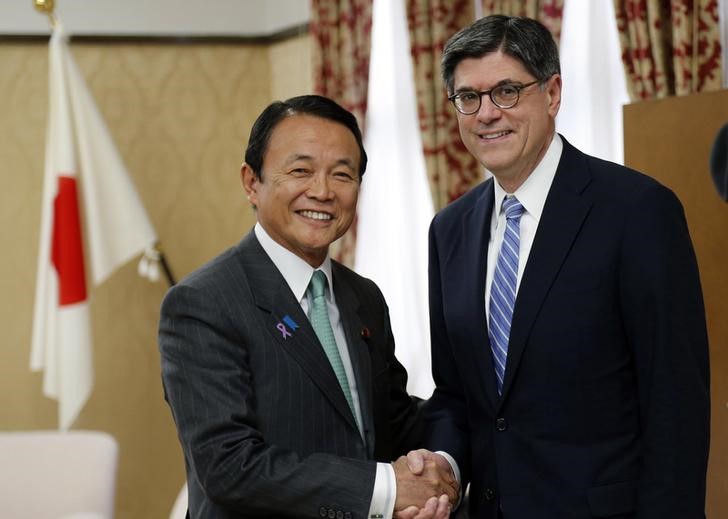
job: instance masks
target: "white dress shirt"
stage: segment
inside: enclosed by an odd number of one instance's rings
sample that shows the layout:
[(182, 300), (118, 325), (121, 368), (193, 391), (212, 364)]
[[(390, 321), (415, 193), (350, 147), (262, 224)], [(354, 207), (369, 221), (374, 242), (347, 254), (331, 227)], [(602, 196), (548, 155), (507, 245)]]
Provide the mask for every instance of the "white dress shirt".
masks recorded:
[(485, 297), (486, 323), (489, 316), (489, 298), (497, 259), (504, 236), (506, 227), (505, 214), (501, 207), (504, 198), (508, 195), (514, 195), (524, 208), (520, 221), (519, 261), (517, 277), (516, 294), (519, 288), (525, 266), (527, 262), (546, 199), (556, 172), (563, 148), (563, 143), (559, 135), (555, 133), (550, 145), (541, 161), (521, 186), (513, 193), (507, 193), (501, 186), (498, 181), (494, 178), (494, 202), (490, 225), (490, 238), (488, 246)]
[[(264, 250), (284, 278), (306, 315), (308, 315), (309, 302), (307, 295), (307, 289), (314, 271), (321, 270), (326, 276), (328, 284), (325, 294), (330, 321), (349, 384), (358, 425), (363, 423), (358, 390), (339, 310), (335, 298), (330, 256), (327, 255), (323, 263), (316, 270), (295, 254), (272, 239), (259, 223), (255, 224), (254, 230), (256, 237)], [(394, 507), (396, 494), (396, 481), (392, 465), (388, 463), (377, 463), (377, 469), (369, 516), (391, 519)]]

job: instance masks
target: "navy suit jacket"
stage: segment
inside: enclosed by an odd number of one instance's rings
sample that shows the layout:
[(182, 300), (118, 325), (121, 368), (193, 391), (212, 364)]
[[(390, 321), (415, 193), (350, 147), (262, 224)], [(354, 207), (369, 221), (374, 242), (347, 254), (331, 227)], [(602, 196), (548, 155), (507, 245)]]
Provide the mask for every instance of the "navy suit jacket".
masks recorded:
[(287, 284), (251, 231), (241, 242), (180, 282), (168, 292), (162, 305), (159, 338), (165, 396), (171, 408), (185, 458), (189, 491), (189, 516), (195, 518), (320, 517), (364, 518), (368, 514), (378, 461), (388, 462), (422, 443), (422, 427), (418, 400), (406, 394), (406, 372), (394, 355), (394, 345), (386, 303), (375, 283), (332, 261), (333, 288), (345, 331), (359, 394), (365, 441), (361, 436), (333, 370), (305, 314)]
[(433, 371), (436, 389), (428, 405), (428, 447), (452, 453), (462, 470), (464, 483), (470, 482), (470, 518), (495, 518), (500, 509), (506, 519), (583, 519), (595, 517), (654, 519), (695, 519), (704, 517), (705, 480), (709, 439), (708, 346), (703, 303), (696, 261), (681, 204), (670, 190), (643, 174), (583, 154), (564, 140), (563, 151), (538, 227), (516, 299), (502, 396), (498, 395), (486, 323), (485, 302), (486, 263), (494, 196), (493, 179), (486, 181), (440, 212), (431, 224), (429, 272)]

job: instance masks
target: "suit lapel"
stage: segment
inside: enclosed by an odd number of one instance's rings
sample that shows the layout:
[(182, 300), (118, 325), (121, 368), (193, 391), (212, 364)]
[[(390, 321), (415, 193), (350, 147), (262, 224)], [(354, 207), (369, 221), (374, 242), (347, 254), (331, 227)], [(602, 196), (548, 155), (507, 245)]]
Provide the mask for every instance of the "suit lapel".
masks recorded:
[(261, 312), (267, 331), (273, 338), (276, 344), (292, 357), (351, 426), (358, 430), (356, 424), (337, 379), (323, 349), (299, 303), (296, 299), (282, 276), (260, 245), (252, 230), (239, 245), (240, 257), (245, 269), (255, 303)]
[(371, 363), (368, 346), (362, 337), (362, 330), (365, 325), (359, 312), (360, 304), (354, 288), (349, 282), (349, 278), (343, 274), (343, 270), (338, 263), (332, 262), (333, 281), (337, 306), (339, 310), (347, 342), (349, 354), (356, 382), (360, 408), (363, 422), (362, 426), (369, 455), (373, 456), (375, 444), (374, 438), (372, 380)]
[[(465, 265), (464, 271), (451, 273), (459, 279), (462, 287), (461, 294), (468, 294), (464, 301), (468, 307), (477, 309), (472, 314), (476, 319), (470, 324), (472, 328), (468, 336), (472, 338), (473, 367), (484, 376), (474, 376), (471, 380), (478, 380), (481, 385), (481, 392), (486, 394), (491, 404), (495, 409), (499, 398), (490, 346), (485, 308), (485, 294), (487, 255), (490, 236), (490, 224), (494, 200), (493, 180), (491, 179), (483, 183), (483, 192), (469, 211), (464, 214), (462, 226), (462, 249), (465, 256), (464, 261), (461, 265)], [(471, 314), (469, 308), (466, 313)]]
[(582, 193), (591, 180), (584, 156), (574, 148), (562, 137), (564, 145), (562, 156), (549, 192), (519, 288), (514, 310), (503, 391), (503, 402), (512, 383), (527, 342), (529, 334), (546, 296), (562, 265), (592, 205), (592, 199)]

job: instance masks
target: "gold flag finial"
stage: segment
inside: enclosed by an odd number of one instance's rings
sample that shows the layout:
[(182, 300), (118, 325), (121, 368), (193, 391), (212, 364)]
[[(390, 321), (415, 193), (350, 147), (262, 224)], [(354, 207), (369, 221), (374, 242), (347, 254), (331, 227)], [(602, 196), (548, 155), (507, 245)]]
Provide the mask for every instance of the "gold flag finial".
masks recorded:
[(55, 4), (55, 0), (34, 0), (34, 5), (37, 11), (47, 14), (48, 17), (52, 26), (55, 27), (56, 23), (56, 18), (54, 12)]
[(50, 12), (52, 13), (54, 9), (55, 5), (55, 0), (34, 0), (35, 7), (38, 11), (46, 13)]

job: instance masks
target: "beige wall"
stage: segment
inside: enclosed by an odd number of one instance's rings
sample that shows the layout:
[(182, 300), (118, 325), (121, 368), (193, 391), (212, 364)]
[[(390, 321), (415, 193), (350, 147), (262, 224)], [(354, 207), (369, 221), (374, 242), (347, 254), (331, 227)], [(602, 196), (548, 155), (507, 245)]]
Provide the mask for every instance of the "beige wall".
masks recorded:
[[(253, 118), (271, 101), (311, 91), (309, 37), (301, 36), (272, 45), (74, 44), (71, 49), (104, 115), (159, 236), (175, 275), (179, 278), (240, 239), (255, 220), (240, 189), (238, 173)], [(117, 502), (117, 519), (166, 518), (184, 478), (183, 462), (168, 408), (162, 398), (156, 337), (159, 304), (167, 288), (164, 283), (152, 284), (135, 276), (136, 262), (129, 263), (91, 293), (96, 382), (92, 396), (73, 428), (110, 431), (121, 444)], [(43, 44), (0, 44), (0, 246), (0, 321), (3, 331), (0, 377), (0, 430), (56, 428), (57, 404), (41, 395), (41, 375), (29, 373), (28, 364), (37, 255), (47, 93), (47, 46)]]
[(708, 158), (717, 132), (728, 119), (728, 90), (635, 103), (624, 107), (625, 164), (649, 174), (673, 190), (682, 202), (698, 262), (705, 305), (710, 348), (711, 388), (711, 440), (708, 472), (706, 514), (709, 519), (728, 518), (728, 380), (725, 375), (728, 371), (728, 327), (725, 298), (728, 293), (728, 225), (728, 206), (719, 197), (710, 178)]

